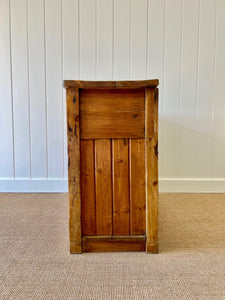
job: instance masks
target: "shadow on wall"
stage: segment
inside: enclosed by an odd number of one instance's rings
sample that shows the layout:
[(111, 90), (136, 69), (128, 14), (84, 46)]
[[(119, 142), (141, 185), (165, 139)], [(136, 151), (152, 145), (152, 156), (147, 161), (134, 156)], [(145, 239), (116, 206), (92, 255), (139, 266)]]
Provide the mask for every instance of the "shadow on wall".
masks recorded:
[(213, 129), (205, 123), (205, 126), (195, 126), (195, 122), (187, 122), (187, 120), (180, 120), (174, 121), (168, 120), (159, 116), (159, 178), (206, 179), (225, 179), (225, 148), (224, 129), (220, 130)]

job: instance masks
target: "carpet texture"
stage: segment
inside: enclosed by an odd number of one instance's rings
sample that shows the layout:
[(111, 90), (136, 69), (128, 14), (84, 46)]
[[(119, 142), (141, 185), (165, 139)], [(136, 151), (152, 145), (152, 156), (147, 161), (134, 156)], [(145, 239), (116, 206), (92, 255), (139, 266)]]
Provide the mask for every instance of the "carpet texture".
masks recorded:
[(161, 194), (159, 206), (159, 229), (160, 233), (159, 254), (131, 253), (96, 253), (76, 255), (69, 255), (68, 228), (68, 207), (66, 194), (0, 194), (0, 299), (17, 299), (21, 300), (42, 299), (86, 299), (125, 299), (182, 299), (225, 299), (225, 194)]

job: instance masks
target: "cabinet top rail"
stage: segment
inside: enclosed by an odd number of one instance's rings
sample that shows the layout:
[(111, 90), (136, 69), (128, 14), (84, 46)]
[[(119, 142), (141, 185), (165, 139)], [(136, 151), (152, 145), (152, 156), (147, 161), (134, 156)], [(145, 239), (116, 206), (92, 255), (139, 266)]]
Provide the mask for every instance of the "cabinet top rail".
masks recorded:
[(130, 81), (90, 81), (70, 80), (64, 80), (63, 85), (64, 88), (77, 88), (90, 89), (88, 88), (95, 89), (105, 89), (110, 88), (108, 89), (118, 88), (122, 89), (123, 88), (141, 88), (150, 87), (155, 88), (159, 85), (159, 80), (157, 79), (152, 79), (150, 80)]

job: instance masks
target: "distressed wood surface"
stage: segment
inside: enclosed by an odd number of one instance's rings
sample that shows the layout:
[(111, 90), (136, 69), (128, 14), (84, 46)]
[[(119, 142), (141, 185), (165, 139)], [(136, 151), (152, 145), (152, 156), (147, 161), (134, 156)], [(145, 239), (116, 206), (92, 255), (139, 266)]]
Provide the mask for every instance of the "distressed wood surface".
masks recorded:
[(131, 251), (145, 251), (146, 245), (146, 240), (145, 236), (122, 236), (114, 237), (116, 236), (101, 237), (95, 236), (97, 237), (83, 237), (83, 251), (86, 252), (104, 252)]
[(68, 148), (68, 178), (69, 200), (69, 226), (70, 248), (70, 253), (82, 253), (81, 232), (81, 203), (80, 180), (80, 141), (79, 118), (79, 89), (67, 89), (67, 126)]
[(99, 112), (87, 114), (82, 114), (81, 119), (80, 125), (81, 129), (81, 139), (95, 139), (118, 138), (137, 138), (144, 137), (145, 133), (144, 134), (145, 129), (144, 124), (144, 111), (142, 112), (119, 112), (103, 113)]
[(152, 80), (132, 81), (88, 81), (64, 80), (63, 84), (64, 88), (82, 88), (86, 89), (93, 88), (98, 88), (102, 89), (107, 88), (138, 88), (153, 87), (157, 87), (159, 83), (158, 79), (152, 79)]
[(131, 87), (127, 84), (125, 89), (115, 89), (111, 86), (100, 90), (96, 86), (86, 90), (72, 89), (67, 89), (68, 146), (69, 170), (69, 211), (70, 233), (70, 253), (109, 251), (145, 251), (149, 253), (158, 253), (158, 92), (157, 88), (149, 87), (140, 89)]
[(130, 212), (131, 234), (135, 235), (136, 234), (145, 234), (146, 230), (146, 221), (145, 188), (145, 139), (130, 139), (129, 144), (130, 174)]
[(111, 152), (111, 142), (110, 138), (105, 140), (95, 140), (95, 165), (96, 199), (96, 235), (112, 235), (112, 181)]
[[(158, 90), (156, 89), (146, 88), (146, 135), (145, 139), (146, 147), (146, 253), (158, 253)], [(152, 113), (154, 117), (154, 124), (153, 122), (154, 130), (154, 136), (149, 138), (148, 131), (149, 122), (148, 118)]]
[(113, 90), (109, 89), (97, 90), (92, 89), (88, 90), (80, 90), (80, 119), (81, 139), (114, 138), (145, 137), (145, 115), (144, 111), (145, 107), (144, 101), (145, 93), (144, 89)]
[(128, 150), (129, 148), (128, 139), (114, 139), (113, 142), (113, 148), (112, 146), (113, 152), (113, 235), (126, 235), (130, 234), (130, 215), (129, 192), (129, 158), (128, 160), (129, 154)]
[(95, 175), (94, 166), (95, 162), (94, 157), (94, 140), (80, 140), (81, 152), (81, 201), (82, 231), (82, 235), (96, 235), (96, 218), (95, 197)]
[(145, 89), (104, 89), (100, 90), (96, 89), (80, 89), (80, 110), (81, 114), (85, 113), (104, 112), (113, 112), (118, 111), (116, 112), (137, 111), (145, 111)]

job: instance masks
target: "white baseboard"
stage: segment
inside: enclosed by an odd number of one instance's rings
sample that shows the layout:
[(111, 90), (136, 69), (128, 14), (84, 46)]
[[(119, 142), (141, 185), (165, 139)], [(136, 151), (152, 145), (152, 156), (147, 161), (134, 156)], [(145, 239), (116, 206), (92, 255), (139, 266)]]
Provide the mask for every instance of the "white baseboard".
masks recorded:
[[(9, 193), (66, 193), (68, 190), (68, 181), (65, 179), (28, 179), (0, 179), (0, 192)], [(169, 179), (159, 179), (159, 192), (176, 193), (225, 193), (225, 179)]]
[(68, 181), (65, 179), (34, 179), (25, 178), (21, 179), (0, 179), (0, 192), (9, 193), (63, 193), (67, 192), (68, 188)]
[(160, 192), (175, 193), (225, 193), (225, 179), (176, 179), (171, 178), (173, 179), (160, 179), (159, 182), (159, 190)]

